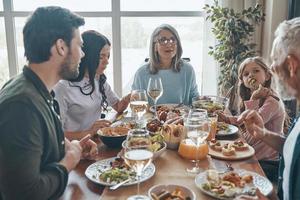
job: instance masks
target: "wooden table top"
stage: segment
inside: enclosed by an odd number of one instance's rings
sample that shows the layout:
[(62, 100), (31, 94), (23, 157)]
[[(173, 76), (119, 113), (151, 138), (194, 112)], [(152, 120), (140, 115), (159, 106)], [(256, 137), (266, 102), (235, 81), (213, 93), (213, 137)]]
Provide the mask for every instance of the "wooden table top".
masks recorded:
[[(68, 184), (64, 193), (60, 200), (75, 200), (98, 199), (117, 199), (127, 199), (123, 197), (129, 193), (135, 194), (136, 190), (136, 185), (118, 188), (116, 191), (111, 191), (103, 186), (94, 183), (85, 176), (85, 171), (87, 167), (95, 161), (82, 160), (74, 170), (70, 172)], [(167, 150), (161, 157), (154, 161), (156, 168), (156, 173), (152, 178), (141, 184), (141, 193), (146, 194), (148, 189), (153, 185), (171, 183), (181, 183), (180, 177), (167, 175), (171, 171), (177, 171), (173, 173), (180, 175), (185, 172), (185, 167), (191, 166), (191, 162), (182, 158), (173, 150)], [(233, 168), (239, 169), (243, 169), (255, 172), (261, 175), (265, 176), (255, 156), (248, 159), (239, 161), (231, 161)], [(205, 160), (201, 161), (200, 165), (203, 169), (224, 167), (226, 161), (214, 159), (209, 156)], [(120, 149), (108, 149), (104, 144), (99, 144), (99, 155), (97, 160), (99, 160), (116, 156)], [(189, 179), (186, 179), (187, 183), (186, 185), (190, 187), (196, 194), (198, 199), (213, 199), (200, 192), (194, 183), (194, 176)], [(272, 199), (277, 199), (274, 189), (269, 198)], [(164, 180), (163, 176), (167, 176)]]

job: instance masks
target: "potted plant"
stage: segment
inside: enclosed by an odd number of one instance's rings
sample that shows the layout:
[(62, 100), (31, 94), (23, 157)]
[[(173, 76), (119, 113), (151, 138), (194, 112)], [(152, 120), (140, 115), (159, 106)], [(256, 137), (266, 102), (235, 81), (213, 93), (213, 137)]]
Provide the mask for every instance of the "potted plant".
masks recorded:
[(263, 12), (262, 5), (257, 4), (253, 7), (246, 8), (240, 12), (236, 12), (232, 9), (228, 8), (224, 8), (219, 5), (217, 0), (214, 0), (214, 5), (209, 5), (207, 4), (203, 7), (207, 14), (206, 20), (209, 20), (213, 25), (212, 32), (215, 36), (218, 42), (213, 48), (211, 45), (208, 54), (213, 56), (220, 66), (220, 71), (218, 79), (218, 90), (220, 95), (225, 96), (229, 96), (229, 107), (234, 115), (237, 111), (237, 107), (234, 102), (237, 90), (237, 79), (238, 81), (237, 73), (239, 65), (245, 58), (256, 55), (255, 46), (257, 45), (250, 40), (255, 30), (255, 26), (261, 23), (264, 19), (265, 14)]

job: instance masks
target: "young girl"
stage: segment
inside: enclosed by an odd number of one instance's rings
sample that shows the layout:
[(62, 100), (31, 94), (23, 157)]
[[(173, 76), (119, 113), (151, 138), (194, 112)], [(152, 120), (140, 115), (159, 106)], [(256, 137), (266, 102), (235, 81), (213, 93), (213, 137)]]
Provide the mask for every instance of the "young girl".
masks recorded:
[[(285, 118), (285, 109), (283, 103), (275, 92), (271, 89), (272, 75), (270, 70), (260, 57), (252, 57), (244, 60), (241, 64), (239, 68), (238, 75), (239, 81), (240, 113), (248, 109), (257, 110), (263, 119), (266, 128), (276, 133), (283, 133), (284, 122)], [(253, 137), (249, 134), (247, 132), (243, 131), (242, 135), (247, 142), (249, 144), (255, 148), (256, 155), (259, 160), (278, 160), (278, 152), (266, 145), (260, 140)], [(219, 119), (228, 123), (239, 125), (236, 121), (238, 117), (228, 116), (223, 113), (219, 113)]]

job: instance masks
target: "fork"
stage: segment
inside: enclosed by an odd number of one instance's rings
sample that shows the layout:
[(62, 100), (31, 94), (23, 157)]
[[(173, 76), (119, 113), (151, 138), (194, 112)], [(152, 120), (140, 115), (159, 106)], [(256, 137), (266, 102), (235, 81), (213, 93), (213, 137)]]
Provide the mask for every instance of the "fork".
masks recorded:
[(111, 190), (114, 190), (118, 188), (124, 184), (130, 181), (132, 179), (130, 178), (127, 179), (121, 182), (110, 187)]

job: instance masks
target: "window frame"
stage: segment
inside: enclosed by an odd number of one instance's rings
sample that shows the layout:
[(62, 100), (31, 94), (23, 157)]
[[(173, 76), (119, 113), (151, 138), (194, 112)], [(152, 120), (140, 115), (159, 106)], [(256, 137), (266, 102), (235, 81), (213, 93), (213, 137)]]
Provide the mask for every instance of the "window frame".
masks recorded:
[[(198, 11), (121, 11), (120, 4), (120, 0), (111, 0), (111, 11), (102, 11), (96, 12), (94, 11), (90, 12), (86, 11), (82, 12), (74, 12), (84, 17), (111, 17), (112, 25), (112, 38), (113, 46), (112, 51), (114, 56), (112, 61), (113, 63), (114, 79), (114, 91), (120, 96), (122, 96), (122, 55), (121, 53), (122, 49), (121, 42), (121, 18), (124, 17), (204, 17), (204, 12), (200, 10)], [(5, 27), (6, 32), (7, 50), (8, 57), (9, 73), (10, 77), (14, 76), (19, 73), (17, 60), (18, 60), (17, 48), (14, 18), (17, 17), (26, 17), (32, 12), (24, 11), (13, 11), (13, 1), (3, 0), (3, 5), (4, 11), (0, 11), (0, 17), (4, 17)]]

